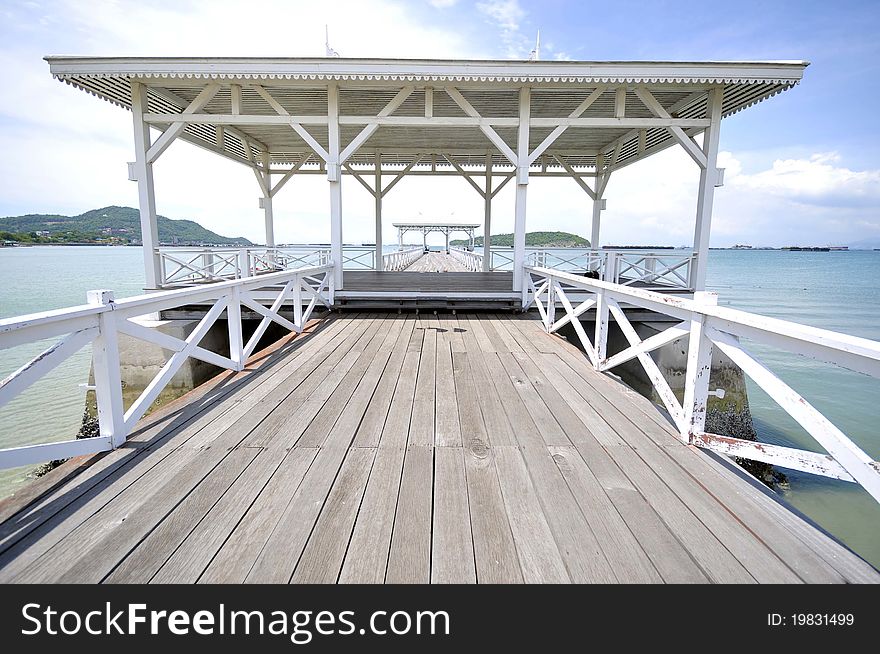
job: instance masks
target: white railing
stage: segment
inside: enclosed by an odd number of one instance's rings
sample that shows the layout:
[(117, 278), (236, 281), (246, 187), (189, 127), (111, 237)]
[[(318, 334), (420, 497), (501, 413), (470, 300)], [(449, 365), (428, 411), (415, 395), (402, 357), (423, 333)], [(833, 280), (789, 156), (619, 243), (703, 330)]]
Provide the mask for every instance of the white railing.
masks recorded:
[(375, 248), (371, 246), (345, 246), (343, 249), (343, 270), (375, 270)]
[(605, 255), (603, 266), (603, 279), (627, 286), (636, 286), (650, 290), (693, 290), (691, 282), (691, 273), (697, 254), (691, 251), (680, 252), (660, 252), (646, 251), (612, 250), (600, 252)]
[[(112, 291), (90, 291), (87, 305), (0, 320), (0, 350), (49, 338), (61, 337), (59, 341), (0, 382), (0, 408), (70, 356), (91, 342), (100, 435), (96, 437), (0, 449), (0, 468), (9, 468), (104, 451), (122, 446), (134, 427), (187, 359), (191, 357), (226, 369), (241, 370), (272, 321), (296, 333), (301, 331), (319, 302), (330, 308), (333, 302), (333, 266), (329, 264), (227, 281), (115, 300)], [(123, 410), (118, 337), (120, 333), (156, 345), (171, 353), (164, 366), (127, 411)], [(190, 304), (210, 304), (209, 310), (185, 341), (132, 322), (136, 318)], [(207, 350), (198, 345), (224, 311), (227, 317), (230, 348), (228, 357)], [(242, 305), (263, 316), (257, 328), (246, 344), (243, 338), (241, 319)], [(272, 292), (274, 300), (269, 308), (255, 300), (251, 293), (259, 290)], [(284, 302), (292, 302), (292, 320), (279, 315)]]
[[(697, 254), (691, 251), (663, 251), (616, 249), (588, 250), (556, 248), (526, 248), (525, 256), (527, 265), (554, 269), (599, 278), (610, 282), (658, 291), (675, 290), (692, 291), (691, 273)], [(513, 248), (500, 247), (492, 249), (491, 270), (514, 270)]]
[(196, 247), (166, 248), (157, 248), (160, 262), (160, 284), (163, 288), (184, 286), (236, 279), (277, 271), (324, 265), (330, 260), (330, 250), (304, 247), (253, 248), (204, 248)]
[(165, 287), (207, 283), (245, 277), (250, 267), (248, 248), (206, 248), (186, 247), (184, 248), (158, 248), (156, 251), (159, 257), (160, 286)]
[(595, 271), (598, 275), (602, 275), (606, 269), (606, 260), (611, 253), (603, 251), (585, 251), (569, 253), (563, 250), (532, 250), (527, 252), (526, 259), (526, 264), (530, 266), (552, 268), (582, 274), (588, 271)]
[(384, 271), (401, 271), (407, 268), (424, 255), (424, 249), (420, 247), (385, 253), (382, 258)]
[(491, 251), (491, 259), (490, 266), (492, 270), (512, 270), (514, 261), (512, 248), (499, 248), (497, 249), (493, 247)]
[(467, 250), (455, 247), (449, 247), (449, 254), (460, 263), (469, 271), (478, 272), (483, 270), (483, 264), (484, 258), (482, 254), (477, 253)]
[(330, 261), (331, 255), (329, 249), (317, 249), (298, 247), (278, 247), (274, 248), (248, 248), (248, 276), (281, 270), (291, 270), (299, 268), (325, 265)]
[[(745, 339), (880, 378), (880, 343), (865, 339), (718, 306), (716, 294), (701, 292), (691, 299), (588, 278), (553, 269), (526, 266), (524, 272), (527, 291), (524, 306), (535, 304), (549, 333), (571, 324), (596, 371), (605, 371), (636, 358), (641, 364), (678, 429), (683, 442), (725, 454), (857, 483), (880, 503), (880, 465), (745, 348), (739, 339)], [(704, 431), (709, 389), (710, 367), (713, 347), (725, 354), (814, 438), (827, 454), (727, 437)], [(679, 401), (649, 353), (686, 335), (689, 339), (683, 401)], [(642, 341), (621, 308), (621, 303), (655, 311), (682, 321)], [(610, 313), (630, 345), (627, 349), (608, 357), (606, 350)], [(587, 334), (580, 320), (591, 311), (596, 324), (592, 337)], [(574, 306), (568, 297), (573, 290), (591, 295)], [(564, 314), (557, 320), (556, 313), (560, 307)]]

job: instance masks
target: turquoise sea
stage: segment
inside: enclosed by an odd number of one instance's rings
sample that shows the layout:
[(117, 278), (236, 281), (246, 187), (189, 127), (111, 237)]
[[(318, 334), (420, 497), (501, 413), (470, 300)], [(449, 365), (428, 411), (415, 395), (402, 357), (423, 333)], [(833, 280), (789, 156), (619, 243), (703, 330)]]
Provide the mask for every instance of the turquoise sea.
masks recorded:
[[(880, 251), (818, 252), (754, 251), (710, 251), (708, 287), (718, 292), (723, 305), (880, 341)], [(139, 294), (144, 283), (141, 248), (113, 247), (34, 247), (0, 249), (0, 318), (84, 303), (88, 289), (110, 288), (120, 297)], [(875, 379), (750, 343), (753, 353), (876, 459), (880, 459), (880, 383)], [(72, 438), (79, 427), (89, 366), (90, 350), (85, 348), (0, 411), (0, 447)], [(787, 471), (790, 483), (785, 499), (880, 568), (880, 505), (855, 485)], [(766, 442), (819, 450), (810, 437), (751, 382), (750, 401), (759, 437)], [(39, 343), (1, 352), (0, 378), (6, 376), (51, 344)], [(0, 497), (26, 482), (27, 469), (0, 471)]]

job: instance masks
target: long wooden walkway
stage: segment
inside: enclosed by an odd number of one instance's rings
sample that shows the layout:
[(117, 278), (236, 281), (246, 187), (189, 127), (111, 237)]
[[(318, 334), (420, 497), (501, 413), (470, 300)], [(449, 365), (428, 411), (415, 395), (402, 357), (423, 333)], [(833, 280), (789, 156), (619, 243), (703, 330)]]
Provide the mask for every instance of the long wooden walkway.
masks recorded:
[(408, 272), (468, 272), (467, 268), (450, 255), (443, 252), (432, 252), (426, 253), (404, 270)]
[(128, 446), (91, 462), (69, 462), (0, 506), (0, 582), (877, 582), (880, 576), (858, 557), (777, 503), (728, 467), (681, 443), (651, 404), (610, 377), (593, 372), (580, 352), (560, 338), (545, 334), (535, 320), (487, 315), (370, 315), (334, 316), (252, 361), (247, 372), (222, 376), (146, 419)]

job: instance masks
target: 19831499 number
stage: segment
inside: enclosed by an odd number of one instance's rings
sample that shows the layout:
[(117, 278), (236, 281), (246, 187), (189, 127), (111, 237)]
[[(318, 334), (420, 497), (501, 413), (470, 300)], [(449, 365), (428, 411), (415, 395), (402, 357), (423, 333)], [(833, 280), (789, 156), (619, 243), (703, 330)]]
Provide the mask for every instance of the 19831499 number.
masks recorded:
[(854, 623), (854, 615), (850, 613), (795, 613), (786, 615), (775, 613), (769, 613), (767, 619), (768, 626), (795, 626), (799, 627), (806, 626), (852, 626)]

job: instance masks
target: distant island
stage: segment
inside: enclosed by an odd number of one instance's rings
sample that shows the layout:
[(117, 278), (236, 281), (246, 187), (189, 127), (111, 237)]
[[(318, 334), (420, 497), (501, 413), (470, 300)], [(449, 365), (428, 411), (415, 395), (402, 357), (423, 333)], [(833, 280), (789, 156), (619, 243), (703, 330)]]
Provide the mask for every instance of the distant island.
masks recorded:
[[(559, 231), (539, 231), (525, 233), (525, 246), (536, 247), (562, 248), (573, 247), (590, 247), (590, 242), (586, 239), (571, 233)], [(513, 247), (514, 233), (492, 235), (491, 240), (492, 246), (503, 247)], [(469, 241), (465, 239), (450, 241), (450, 245), (459, 247), (469, 245)], [(483, 236), (474, 238), (474, 246), (483, 247)]]
[[(54, 244), (79, 243), (113, 245), (141, 245), (140, 215), (138, 210), (130, 207), (109, 206), (92, 210), (76, 216), (68, 216), (48, 214), (37, 214), (0, 218), (0, 241), (13, 244)], [(223, 237), (190, 220), (175, 220), (162, 216), (157, 216), (160, 245), (192, 245), (205, 246), (224, 245), (251, 246), (252, 242), (242, 237)]]

